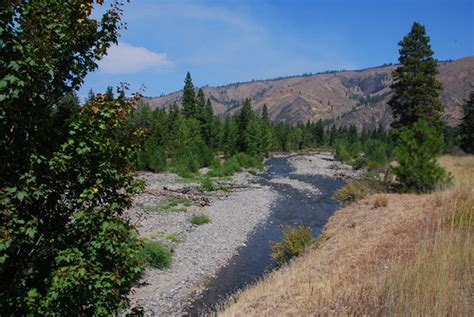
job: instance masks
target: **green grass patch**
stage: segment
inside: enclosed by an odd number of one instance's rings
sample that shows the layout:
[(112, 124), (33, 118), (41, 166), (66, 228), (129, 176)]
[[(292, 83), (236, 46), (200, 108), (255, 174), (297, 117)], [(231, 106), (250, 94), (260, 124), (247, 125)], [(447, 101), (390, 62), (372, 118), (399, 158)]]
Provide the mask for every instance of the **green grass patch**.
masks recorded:
[(216, 185), (215, 184), (211, 179), (207, 178), (206, 178), (202, 181), (201, 185), (201, 189), (204, 191), (209, 192), (216, 191), (217, 189)]
[(177, 243), (181, 242), (181, 238), (180, 240), (176, 233), (173, 233), (168, 235), (164, 238), (167, 240), (172, 242)]
[(143, 208), (147, 211), (153, 212), (168, 211), (186, 211), (188, 207), (192, 206), (192, 201), (188, 199), (184, 198), (183, 198), (170, 197), (166, 199), (153, 206), (144, 206)]
[(210, 223), (211, 220), (210, 220), (209, 216), (208, 216), (204, 214), (196, 214), (191, 217), (190, 222), (195, 225), (201, 225), (203, 224)]
[(152, 267), (160, 269), (164, 269), (170, 267), (171, 261), (174, 251), (171, 247), (165, 245), (158, 241), (145, 241), (142, 248), (140, 251), (141, 256), (144, 262), (148, 265)]

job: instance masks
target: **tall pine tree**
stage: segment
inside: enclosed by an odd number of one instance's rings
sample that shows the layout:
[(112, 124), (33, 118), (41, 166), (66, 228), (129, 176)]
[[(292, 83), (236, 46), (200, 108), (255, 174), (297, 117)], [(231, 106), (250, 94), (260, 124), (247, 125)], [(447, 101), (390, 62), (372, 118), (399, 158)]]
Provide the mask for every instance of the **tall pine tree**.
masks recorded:
[(396, 127), (411, 126), (420, 119), (426, 120), (429, 125), (439, 130), (442, 128), (443, 124), (441, 117), (443, 107), (439, 99), (439, 92), (443, 85), (435, 78), (438, 72), (437, 67), (437, 62), (433, 57), (433, 52), (429, 43), (430, 39), (426, 34), (424, 25), (414, 22), (410, 32), (398, 43), (400, 47), (399, 51), (400, 55), (399, 59), (400, 65), (392, 74), (394, 82), (391, 87), (393, 90), (393, 95), (389, 102), (392, 109), (395, 121), (392, 126)]
[(444, 170), (437, 164), (436, 157), (442, 152), (443, 140), (441, 132), (443, 125), (441, 114), (443, 107), (439, 100), (439, 91), (442, 87), (440, 82), (436, 80), (437, 68), (437, 61), (432, 57), (433, 53), (429, 44), (429, 38), (425, 33), (425, 27), (415, 22), (411, 30), (400, 43), (400, 56), (399, 60), (401, 64), (393, 73), (394, 82), (392, 86), (394, 93), (389, 103), (392, 108), (395, 121), (393, 126), (397, 128), (397, 145), (395, 151), (395, 156), (400, 165), (393, 170), (398, 177), (400, 190), (404, 191), (425, 192), (433, 190), (438, 184), (447, 180)]
[(474, 92), (471, 92), (469, 100), (467, 100), (463, 106), (463, 110), (464, 114), (462, 124), (460, 125), (461, 147), (465, 152), (470, 153), (474, 153)]
[(185, 79), (185, 83), (183, 91), (182, 106), (182, 111), (183, 115), (187, 118), (195, 117), (196, 115), (196, 96), (194, 87), (190, 73), (188, 72)]

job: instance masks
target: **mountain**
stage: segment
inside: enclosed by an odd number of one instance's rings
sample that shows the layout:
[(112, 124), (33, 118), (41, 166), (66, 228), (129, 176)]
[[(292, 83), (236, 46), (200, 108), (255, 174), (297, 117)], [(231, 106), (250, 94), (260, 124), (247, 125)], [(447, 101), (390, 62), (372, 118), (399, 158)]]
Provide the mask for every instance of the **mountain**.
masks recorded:
[[(253, 109), (259, 112), (265, 103), (268, 107), (270, 118), (276, 122), (289, 122), (294, 123), (319, 120), (320, 119), (334, 121), (336, 125), (356, 124), (360, 128), (364, 127), (372, 128), (381, 123), (387, 127), (392, 120), (390, 110), (387, 104), (391, 94), (391, 74), (397, 65), (388, 65), (355, 71), (327, 72), (323, 73), (231, 84), (219, 87), (203, 87), (204, 93), (212, 102), (215, 113), (224, 116), (234, 113), (239, 110), (241, 101), (246, 98), (251, 98)], [(474, 55), (449, 62), (440, 62), (438, 79), (443, 83), (443, 89), (441, 93), (441, 99), (445, 107), (444, 119), (451, 125), (457, 125), (462, 115), (461, 105), (474, 87)], [(160, 97), (147, 100), (153, 108), (162, 108), (181, 103), (182, 91)]]

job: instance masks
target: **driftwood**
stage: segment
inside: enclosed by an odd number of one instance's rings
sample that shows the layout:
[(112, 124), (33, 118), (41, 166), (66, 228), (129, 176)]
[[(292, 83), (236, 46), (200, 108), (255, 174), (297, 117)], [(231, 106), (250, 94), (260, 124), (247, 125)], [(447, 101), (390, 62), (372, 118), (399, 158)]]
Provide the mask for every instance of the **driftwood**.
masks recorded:
[(197, 190), (190, 187), (185, 187), (180, 189), (172, 190), (164, 186), (162, 189), (145, 189), (144, 193), (156, 196), (161, 196), (179, 198), (183, 198), (191, 200), (194, 204), (202, 207), (207, 206), (211, 203), (208, 198), (203, 196)]

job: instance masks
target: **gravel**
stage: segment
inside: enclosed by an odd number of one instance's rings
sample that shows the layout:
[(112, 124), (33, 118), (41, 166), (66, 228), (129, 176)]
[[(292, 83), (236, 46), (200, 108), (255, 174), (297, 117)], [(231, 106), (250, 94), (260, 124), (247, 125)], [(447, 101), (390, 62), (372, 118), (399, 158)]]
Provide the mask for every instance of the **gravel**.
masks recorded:
[(315, 187), (309, 183), (301, 181), (295, 179), (285, 178), (275, 178), (270, 180), (270, 182), (280, 184), (285, 184), (290, 186), (298, 190), (304, 191), (313, 194), (319, 194), (322, 192), (316, 187)]
[[(164, 198), (143, 194), (136, 198), (133, 207), (127, 212), (127, 216), (136, 224), (142, 237), (159, 240), (172, 245), (175, 251), (170, 268), (163, 270), (148, 268), (142, 277), (138, 287), (133, 289), (130, 298), (132, 307), (141, 306), (147, 316), (162, 315), (180, 315), (190, 300), (201, 293), (207, 280), (213, 277), (220, 267), (224, 266), (237, 251), (239, 247), (245, 245), (248, 236), (256, 227), (267, 218), (276, 195), (269, 187), (256, 185), (249, 183), (255, 177), (248, 173), (239, 173), (234, 176), (233, 186), (239, 185), (230, 192), (224, 195), (218, 193), (210, 195), (210, 206), (204, 207), (191, 206), (182, 209), (187, 211), (157, 211), (159, 204)], [(172, 174), (162, 174), (144, 173), (139, 176), (148, 182), (147, 189), (157, 189), (165, 186), (169, 189), (177, 189), (190, 185), (179, 183), (179, 177)], [(210, 216), (211, 222), (200, 226), (192, 225), (188, 220), (195, 213), (203, 213)], [(174, 233), (181, 241), (176, 243), (167, 241), (166, 236)], [(149, 211), (150, 207), (155, 206), (155, 211)]]
[(292, 156), (289, 161), (295, 169), (294, 174), (313, 175), (323, 175), (335, 178), (357, 178), (364, 170), (353, 170), (351, 166), (335, 160), (333, 154), (329, 152), (319, 152), (314, 154)]

